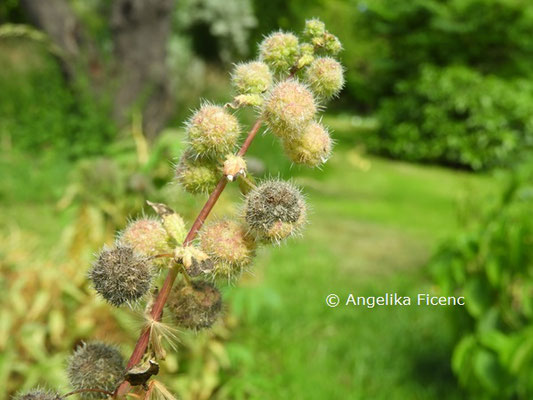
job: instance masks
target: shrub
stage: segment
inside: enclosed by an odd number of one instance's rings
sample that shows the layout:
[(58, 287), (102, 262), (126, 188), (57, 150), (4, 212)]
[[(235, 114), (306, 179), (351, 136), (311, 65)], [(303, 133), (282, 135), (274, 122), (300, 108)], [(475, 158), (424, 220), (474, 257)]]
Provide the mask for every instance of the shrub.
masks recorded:
[(437, 282), (446, 293), (453, 294), (460, 293), (465, 296), (465, 307), (453, 314), (461, 335), (453, 353), (452, 366), (461, 384), (471, 392), (474, 398), (485, 399), (530, 399), (533, 395), (533, 382), (531, 378), (533, 371), (533, 221), (531, 217), (533, 210), (533, 168), (515, 176), (495, 205), (491, 206), (477, 226), (462, 233), (442, 246), (433, 260), (432, 269)]
[(375, 0), (371, 1), (359, 1), (357, 23), (360, 29), (359, 40), (370, 42), (366, 45), (374, 50), (366, 59), (359, 58), (358, 66), (347, 64), (353, 72), (354, 68), (367, 79), (360, 79), (352, 90), (365, 89), (376, 96), (370, 99), (375, 104), (384, 96), (390, 95), (393, 88), (398, 81), (414, 77), (419, 73), (419, 67), (427, 63), (442, 66), (457, 64), (464, 64), (484, 73), (491, 73), (505, 78), (530, 75), (533, 71), (533, 62), (529, 55), (533, 49), (533, 42), (528, 39), (533, 33), (533, 3), (511, 0), (416, 0), (405, 2), (390, 0)]
[(391, 156), (414, 161), (430, 161), (470, 168), (476, 170), (507, 164), (515, 160), (519, 152), (532, 146), (533, 120), (530, 110), (533, 105), (533, 86), (526, 81), (507, 81), (491, 76), (484, 76), (474, 70), (461, 66), (453, 66), (442, 68), (426, 65), (422, 70), (419, 78), (398, 83), (396, 96), (383, 102), (379, 115), (382, 125), (378, 135), (369, 136), (367, 142), (371, 149)]

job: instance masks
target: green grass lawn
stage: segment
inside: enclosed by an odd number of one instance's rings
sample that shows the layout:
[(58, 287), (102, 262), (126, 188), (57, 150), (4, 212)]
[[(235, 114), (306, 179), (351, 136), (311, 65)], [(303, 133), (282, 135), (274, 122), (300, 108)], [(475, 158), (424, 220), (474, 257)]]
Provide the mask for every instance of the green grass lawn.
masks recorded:
[(429, 166), (420, 166), (374, 158), (364, 161), (365, 170), (358, 168), (362, 161), (354, 151), (344, 149), (337, 152), (324, 171), (296, 173), (295, 181), (303, 186), (313, 211), (303, 239), (296, 239), (278, 248), (268, 249), (261, 253), (253, 274), (242, 286), (230, 290), (234, 312), (241, 316), (241, 323), (229, 347), (234, 359), (234, 368), (228, 378), (234, 394), (250, 392), (258, 399), (448, 399), (461, 398), (449, 365), (454, 333), (446, 315), (454, 310), (420, 307), (381, 307), (370, 309), (359, 307), (326, 307), (325, 298), (329, 293), (336, 293), (342, 298), (351, 293), (367, 296), (394, 293), (416, 296), (417, 292), (438, 293), (432, 285), (425, 266), (438, 242), (458, 229), (457, 205), (465, 198), (480, 198), (495, 189), (491, 178)]
[[(351, 147), (340, 145), (334, 156), (323, 170), (307, 170), (291, 167), (289, 163), (271, 150), (271, 136), (261, 136), (252, 148), (252, 155), (262, 156), (271, 175), (291, 176), (307, 195), (311, 210), (303, 237), (294, 239), (279, 247), (261, 249), (252, 273), (246, 275), (238, 286), (225, 289), (230, 311), (238, 317), (239, 323), (227, 345), (232, 366), (222, 371), (224, 384), (216, 398), (294, 399), (461, 399), (448, 363), (455, 334), (446, 317), (450, 310), (419, 307), (395, 308), (327, 307), (324, 300), (329, 293), (336, 293), (342, 298), (351, 293), (365, 296), (396, 292), (402, 295), (415, 295), (419, 292), (436, 293), (425, 267), (437, 244), (459, 228), (457, 206), (467, 199), (472, 202), (497, 190), (495, 178), (427, 166), (421, 166), (375, 158), (364, 159)], [(42, 238), (41, 248), (50, 247), (75, 215), (56, 211), (56, 203), (67, 184), (69, 163), (23, 160), (15, 161), (5, 158), (0, 164), (1, 172), (7, 172), (0, 188), (3, 205), (0, 216), (8, 231), (15, 226)], [(223, 203), (239, 196), (234, 189), (224, 194)]]

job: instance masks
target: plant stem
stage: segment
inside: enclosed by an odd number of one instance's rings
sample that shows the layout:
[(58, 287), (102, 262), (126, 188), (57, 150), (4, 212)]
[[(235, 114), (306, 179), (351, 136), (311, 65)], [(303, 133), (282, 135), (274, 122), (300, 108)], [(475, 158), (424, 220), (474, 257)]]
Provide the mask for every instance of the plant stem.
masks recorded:
[[(193, 224), (184, 241), (183, 246), (187, 246), (194, 240), (209, 214), (225, 188), (227, 183), (227, 179), (224, 175), (219, 181), (216, 187), (210, 195), (202, 209)], [(164, 307), (178, 273), (178, 268), (171, 268), (168, 273), (155, 301), (150, 314), (154, 320), (159, 321)], [(140, 362), (148, 346), (150, 335), (150, 327), (146, 326), (143, 330), (132, 353), (127, 365), (128, 370)], [(239, 156), (244, 156), (248, 150), (253, 140), (261, 127), (262, 121), (259, 117), (252, 127), (237, 154)], [(124, 380), (115, 392), (115, 397), (121, 397), (129, 391), (130, 387), (128, 382)]]
[(158, 254), (152, 257), (157, 258), (169, 258), (174, 257), (174, 254), (172, 253), (161, 253), (163, 254)]

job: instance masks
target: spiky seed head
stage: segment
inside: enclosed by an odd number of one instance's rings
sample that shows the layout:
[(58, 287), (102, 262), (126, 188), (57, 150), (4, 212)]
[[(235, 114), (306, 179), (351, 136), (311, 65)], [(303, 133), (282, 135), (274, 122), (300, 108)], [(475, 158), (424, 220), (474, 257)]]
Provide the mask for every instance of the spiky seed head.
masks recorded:
[[(109, 391), (113, 391), (123, 378), (125, 370), (124, 359), (116, 347), (100, 342), (88, 342), (77, 348), (68, 361), (67, 374), (69, 381), (72, 387), (77, 390), (82, 389), (101, 389)], [(97, 392), (84, 392), (79, 394), (82, 399), (94, 399), (105, 398), (107, 395)]]
[(271, 34), (264, 39), (260, 45), (260, 59), (276, 72), (281, 73), (288, 72), (296, 63), (298, 56), (298, 38), (293, 34), (280, 31)]
[(235, 145), (240, 133), (240, 127), (236, 117), (220, 106), (208, 104), (204, 104), (190, 119), (187, 124), (188, 139), (191, 147), (199, 156), (215, 156), (227, 153), (231, 151)]
[(187, 151), (182, 156), (176, 168), (176, 179), (185, 190), (192, 194), (209, 193), (215, 188), (218, 181), (222, 175), (221, 174), (215, 162), (206, 158), (195, 158), (191, 153)]
[(293, 137), (299, 135), (303, 126), (305, 126), (316, 115), (317, 107), (312, 93), (306, 86), (295, 80), (291, 79), (278, 83), (269, 94), (263, 106), (263, 110), (262, 114), (267, 124), (274, 134), (281, 138)]
[(264, 62), (256, 61), (238, 64), (234, 69), (232, 76), (232, 84), (238, 94), (259, 94), (268, 90), (272, 84), (272, 75), (268, 66)]
[(341, 50), (342, 52), (342, 45), (339, 39), (334, 35), (330, 33), (326, 33), (324, 36), (324, 44), (323, 46), (326, 53), (333, 56), (337, 55)]
[(139, 299), (149, 291), (153, 276), (153, 268), (150, 258), (135, 251), (131, 246), (118, 243), (112, 248), (104, 247), (93, 264), (89, 274), (89, 278), (93, 283), (95, 290), (106, 300), (111, 304), (115, 306), (119, 306), (125, 303), (133, 302)]
[(54, 391), (39, 389), (32, 389), (32, 390), (15, 395), (13, 399), (16, 400), (61, 400), (61, 396), (58, 392)]
[(174, 317), (178, 325), (190, 329), (199, 330), (212, 326), (219, 316), (221, 311), (222, 305), (221, 295), (218, 289), (211, 283), (203, 281), (192, 281), (190, 285), (181, 280), (176, 286), (170, 294), (167, 306), (171, 313)]
[(243, 157), (238, 156), (231, 154), (227, 155), (223, 165), (223, 172), (225, 176), (233, 178), (240, 174), (245, 174), (247, 170), (246, 162)]
[(305, 38), (310, 39), (323, 36), (326, 32), (325, 24), (321, 21), (318, 19), (314, 18), (305, 21), (305, 25), (303, 33)]
[(307, 69), (305, 72), (305, 79), (314, 93), (321, 99), (329, 99), (339, 93), (344, 85), (344, 80), (343, 69), (340, 63), (334, 59), (329, 57), (321, 57), (315, 59)]
[(200, 243), (201, 247), (214, 261), (214, 274), (218, 277), (230, 278), (239, 274), (246, 265), (250, 264), (255, 252), (255, 242), (251, 236), (247, 234), (247, 229), (236, 221), (227, 219), (210, 223), (203, 228), (200, 234)]
[(312, 44), (308, 43), (302, 43), (300, 46), (300, 55), (297, 64), (298, 69), (301, 69), (309, 65), (314, 59), (314, 47)]
[(326, 128), (318, 122), (312, 121), (304, 130), (301, 136), (284, 140), (283, 145), (285, 152), (289, 159), (295, 163), (306, 165), (310, 167), (315, 167), (325, 163), (331, 154), (332, 142), (331, 138)]
[(170, 247), (168, 243), (169, 237), (161, 222), (154, 219), (146, 218), (141, 218), (134, 221), (130, 222), (120, 236), (119, 241), (124, 244), (132, 247), (137, 252), (147, 256), (153, 256), (170, 251)]
[(244, 217), (251, 233), (261, 240), (269, 242), (277, 242), (297, 232), (305, 222), (306, 218), (306, 206), (304, 198), (298, 189), (288, 182), (273, 180), (265, 182), (253, 190), (247, 195), (244, 208)]

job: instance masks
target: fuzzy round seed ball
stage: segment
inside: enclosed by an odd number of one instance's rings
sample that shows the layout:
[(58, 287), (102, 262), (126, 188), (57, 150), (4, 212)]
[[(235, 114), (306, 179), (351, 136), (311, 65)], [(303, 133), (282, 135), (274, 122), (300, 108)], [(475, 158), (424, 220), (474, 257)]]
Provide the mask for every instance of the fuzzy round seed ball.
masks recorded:
[(300, 56), (298, 60), (297, 65), (298, 69), (301, 69), (309, 65), (314, 59), (314, 55), (315, 51), (313, 45), (309, 43), (304, 43), (300, 45)]
[(343, 69), (340, 63), (334, 59), (329, 57), (322, 57), (314, 60), (307, 69), (305, 75), (306, 82), (308, 83), (312, 90), (319, 98), (328, 99), (338, 94), (344, 85), (344, 80)]
[(254, 61), (256, 62), (241, 63), (236, 66), (232, 75), (232, 83), (235, 89), (238, 94), (256, 94), (266, 92), (272, 84), (272, 75), (268, 66), (264, 62)]
[(178, 324), (180, 326), (190, 329), (198, 330), (211, 327), (218, 318), (222, 308), (222, 304), (221, 295), (218, 289), (211, 283), (203, 281), (194, 281), (189, 285), (182, 281), (173, 289), (169, 298), (167, 305), (168, 308)]
[(211, 223), (205, 226), (200, 234), (200, 243), (202, 250), (208, 254), (214, 261), (214, 271), (215, 275), (229, 278), (241, 272), (243, 267), (249, 264), (254, 256), (255, 246), (255, 241), (246, 233), (246, 228), (237, 222), (232, 220), (223, 220)]
[(270, 66), (274, 71), (279, 73), (288, 72), (295, 64), (299, 55), (298, 42), (298, 38), (291, 33), (280, 32), (273, 33), (265, 38), (260, 45), (260, 59)]
[(153, 276), (153, 270), (150, 258), (134, 251), (132, 247), (120, 243), (112, 248), (105, 248), (101, 251), (89, 272), (89, 277), (92, 281), (95, 289), (101, 296), (111, 304), (115, 306), (119, 306), (128, 302), (133, 302), (141, 298), (150, 288)]
[(182, 157), (176, 168), (176, 176), (177, 180), (186, 191), (192, 194), (209, 193), (214, 189), (221, 176), (221, 174), (214, 162), (208, 159), (199, 158), (195, 159), (186, 152)]
[(265, 182), (253, 190), (247, 195), (244, 208), (244, 217), (251, 233), (260, 239), (271, 242), (276, 242), (285, 238), (297, 232), (305, 222), (306, 216), (306, 206), (305, 201), (299, 190), (288, 182), (278, 181), (273, 180)]
[(303, 31), (303, 33), (306, 38), (311, 38), (315, 37), (322, 36), (326, 33), (325, 24), (321, 21), (315, 18), (312, 19), (308, 20), (305, 21), (304, 33)]
[(305, 126), (315, 115), (317, 108), (312, 92), (304, 85), (295, 80), (286, 80), (276, 85), (269, 94), (263, 106), (263, 116), (267, 124), (274, 134), (281, 138), (293, 137), (299, 135), (303, 126)]
[[(118, 350), (113, 346), (100, 342), (92, 342), (81, 345), (68, 360), (67, 373), (70, 384), (75, 390), (96, 388), (109, 391), (113, 391), (123, 378), (125, 370), (124, 359)], [(94, 399), (105, 398), (107, 395), (97, 392), (84, 392), (79, 394), (82, 399)]]
[(342, 49), (342, 45), (340, 41), (335, 35), (328, 33), (327, 32), (324, 36), (324, 50), (325, 50), (327, 54), (333, 55), (337, 55)]
[(58, 392), (40, 389), (32, 389), (32, 390), (18, 394), (14, 396), (14, 400), (61, 400), (61, 396)]
[(331, 154), (332, 142), (330, 135), (323, 125), (315, 121), (313, 121), (306, 127), (301, 136), (283, 141), (283, 145), (285, 152), (289, 159), (295, 163), (306, 165), (310, 167), (315, 167), (325, 163)]
[(201, 107), (191, 118), (187, 124), (188, 139), (191, 147), (198, 155), (205, 156), (215, 156), (226, 153), (231, 151), (235, 145), (240, 133), (240, 129), (238, 121), (236, 117), (228, 112), (223, 107), (207, 104)]
[(169, 237), (164, 227), (159, 221), (148, 218), (141, 218), (128, 224), (126, 228), (120, 236), (120, 242), (126, 245), (130, 245), (135, 251), (147, 256), (153, 256), (170, 251), (170, 248), (168, 242)]

